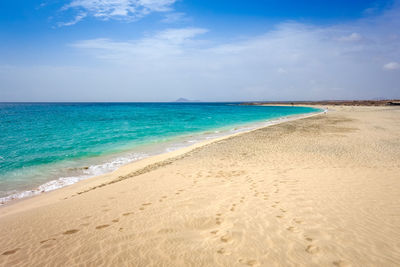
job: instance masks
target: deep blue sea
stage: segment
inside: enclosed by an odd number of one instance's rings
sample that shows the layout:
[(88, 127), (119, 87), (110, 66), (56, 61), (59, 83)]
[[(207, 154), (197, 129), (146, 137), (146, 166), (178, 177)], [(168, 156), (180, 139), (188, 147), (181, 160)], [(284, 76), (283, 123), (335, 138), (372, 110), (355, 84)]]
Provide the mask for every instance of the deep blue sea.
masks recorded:
[(283, 117), (305, 113), (318, 112), (317, 108), (299, 107), (246, 106), (233, 103), (33, 103), (0, 103), (0, 202), (31, 195), (65, 186), (86, 178), (114, 170), (123, 164), (156, 154), (180, 148), (207, 139), (250, 128), (256, 124)]

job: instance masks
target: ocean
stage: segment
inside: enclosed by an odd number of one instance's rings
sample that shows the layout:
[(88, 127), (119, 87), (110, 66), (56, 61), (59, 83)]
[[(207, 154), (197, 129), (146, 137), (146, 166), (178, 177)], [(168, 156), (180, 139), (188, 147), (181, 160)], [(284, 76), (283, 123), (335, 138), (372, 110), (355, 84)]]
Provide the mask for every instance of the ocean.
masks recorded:
[(30, 196), (72, 184), (84, 179), (112, 171), (124, 164), (147, 157), (181, 148), (204, 140), (251, 129), (269, 121), (296, 115), (317, 112), (321, 110), (307, 107), (269, 106), (248, 106), (235, 103), (0, 103), (0, 203), (4, 203), (12, 199)]

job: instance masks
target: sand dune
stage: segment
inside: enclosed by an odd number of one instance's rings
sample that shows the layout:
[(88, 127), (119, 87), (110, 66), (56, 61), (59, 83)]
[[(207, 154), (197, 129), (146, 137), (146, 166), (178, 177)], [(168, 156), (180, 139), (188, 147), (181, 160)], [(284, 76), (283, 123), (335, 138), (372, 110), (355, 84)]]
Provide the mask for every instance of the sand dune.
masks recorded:
[(400, 107), (336, 107), (327, 114), (285, 123), (224, 139), (195, 148), (156, 157), (126, 166), (111, 174), (85, 181), (76, 185), (0, 208), (0, 264), (4, 266), (72, 266), (76, 265), (101, 266), (400, 266)]

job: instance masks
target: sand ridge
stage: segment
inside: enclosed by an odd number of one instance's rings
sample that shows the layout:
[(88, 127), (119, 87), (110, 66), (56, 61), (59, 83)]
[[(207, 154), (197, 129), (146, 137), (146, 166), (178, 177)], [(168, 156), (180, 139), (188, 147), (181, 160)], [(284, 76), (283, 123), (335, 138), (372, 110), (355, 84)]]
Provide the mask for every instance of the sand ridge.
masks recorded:
[(273, 126), (228, 138), (198, 148), (140, 173), (130, 173), (131, 179), (120, 179), (121, 171), (99, 181), (95, 190), (87, 190), (96, 187), (93, 181), (86, 185), (66, 189), (45, 204), (0, 217), (0, 264), (5, 266), (14, 265), (46, 266), (65, 265), (191, 266), (397, 266), (400, 262), (400, 139), (400, 109), (385, 107), (335, 107), (333, 111), (326, 114)]

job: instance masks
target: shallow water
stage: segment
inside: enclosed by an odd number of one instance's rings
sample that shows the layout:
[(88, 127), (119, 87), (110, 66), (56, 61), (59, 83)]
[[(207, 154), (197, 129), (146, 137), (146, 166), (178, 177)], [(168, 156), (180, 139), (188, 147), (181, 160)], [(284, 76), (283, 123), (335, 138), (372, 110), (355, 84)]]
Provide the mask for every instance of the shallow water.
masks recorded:
[[(154, 154), (172, 150), (231, 131), (237, 130), (258, 122), (299, 114), (314, 112), (318, 109), (303, 107), (242, 106), (234, 103), (34, 103), (0, 103), (0, 196), (24, 197), (42, 191), (49, 191), (78, 181), (82, 179), (114, 170), (122, 165)], [(34, 188), (36, 191), (26, 191)], [(2, 201), (9, 200), (3, 197)]]

